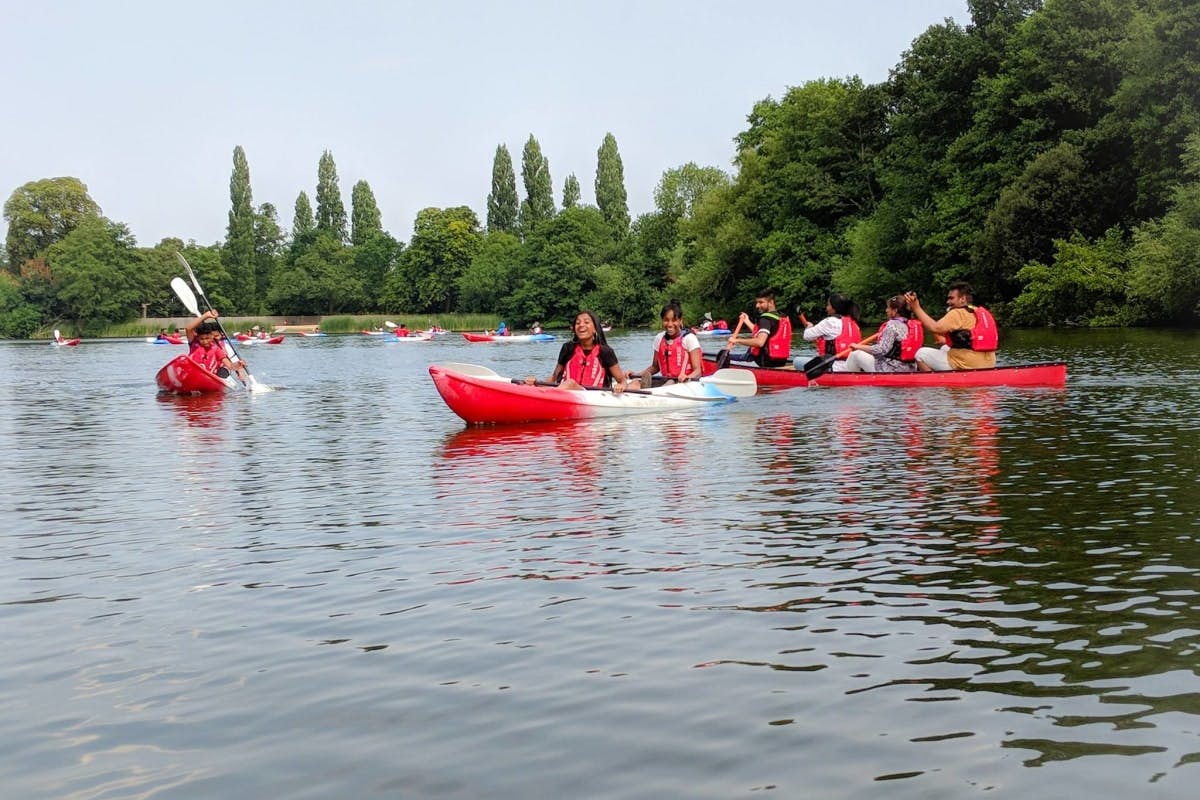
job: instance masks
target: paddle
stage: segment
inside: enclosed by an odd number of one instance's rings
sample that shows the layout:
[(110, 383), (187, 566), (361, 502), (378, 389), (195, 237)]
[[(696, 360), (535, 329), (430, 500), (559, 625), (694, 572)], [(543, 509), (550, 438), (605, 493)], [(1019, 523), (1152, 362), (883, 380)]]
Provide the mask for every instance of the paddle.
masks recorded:
[[(196, 316), (200, 316), (199, 310), (195, 295), (181, 279), (176, 276), (170, 283), (172, 289), (190, 313)], [(176, 255), (187, 271), (192, 284), (203, 299), (209, 310), (213, 310), (212, 306), (200, 285), (185, 257), (177, 250)], [(272, 391), (273, 387), (258, 383), (243, 361), (243, 368), (247, 376), (247, 389), (251, 392), (267, 392)], [(227, 352), (233, 362), (242, 361), (224, 328), (217, 317), (217, 325), (222, 334), (222, 339)]]
[(397, 324), (389, 320), (384, 322), (384, 325), (390, 329), (398, 328)]
[[(700, 379), (702, 383), (713, 383), (722, 393), (735, 397), (744, 397), (753, 396), (757, 390), (757, 383), (754, 375), (744, 370), (726, 369)], [(504, 380), (505, 377), (486, 367), (471, 364), (454, 362), (444, 362), (440, 366), (444, 369), (475, 377)], [(670, 396), (701, 401), (721, 400), (719, 397), (703, 397), (670, 393)], [(635, 394), (655, 395), (655, 392), (638, 389), (626, 389), (623, 391)], [(537, 380), (534, 385), (555, 388), (557, 384)], [(523, 379), (513, 378), (508, 380), (515, 384), (525, 384)], [(608, 391), (599, 387), (582, 387), (594, 391)]]
[[(825, 356), (816, 356), (805, 363), (803, 370), (806, 378), (811, 380), (825, 373), (833, 366), (834, 362), (847, 356), (854, 348), (848, 347), (834, 354)], [(862, 340), (860, 344), (868, 344), (874, 341), (880, 334), (876, 333)]]
[(63, 340), (59, 329), (54, 329), (53, 334), (55, 343), (61, 343)]
[[(721, 370), (729, 365), (730, 355), (728, 344), (726, 347), (721, 349), (716, 355), (715, 364), (718, 370)], [(744, 325), (745, 318), (739, 318), (739, 322), (730, 336), (730, 341), (737, 337)]]

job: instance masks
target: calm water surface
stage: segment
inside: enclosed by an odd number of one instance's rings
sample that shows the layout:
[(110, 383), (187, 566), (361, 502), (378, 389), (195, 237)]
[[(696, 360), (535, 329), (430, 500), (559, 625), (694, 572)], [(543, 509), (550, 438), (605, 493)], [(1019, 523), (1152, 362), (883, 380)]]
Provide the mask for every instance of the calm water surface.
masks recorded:
[[(1200, 341), (1194, 333), (1015, 334), (1001, 361), (1068, 360), (1066, 390), (802, 389), (766, 394), (725, 407), (599, 423), (466, 430), (437, 397), (425, 368), (433, 361), (471, 361), (514, 375), (549, 373), (556, 345), (385, 344), (374, 337), (290, 338), (280, 347), (243, 347), (258, 379), (286, 390), (212, 400), (157, 398), (152, 375), (178, 349), (130, 341), (0, 345), (0, 520), (0, 792), (5, 798), (478, 797), (727, 798), (1195, 797), (1200, 757), (1200, 418)], [(612, 337), (627, 367), (649, 363), (650, 332)]]

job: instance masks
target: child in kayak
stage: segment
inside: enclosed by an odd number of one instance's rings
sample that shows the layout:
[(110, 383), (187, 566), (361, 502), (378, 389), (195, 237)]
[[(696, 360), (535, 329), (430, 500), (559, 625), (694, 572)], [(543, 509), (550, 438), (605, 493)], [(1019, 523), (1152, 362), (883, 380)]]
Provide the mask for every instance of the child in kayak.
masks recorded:
[(640, 372), (630, 371), (626, 376), (630, 381), (640, 377), (642, 388), (649, 388), (656, 372), (661, 374), (660, 384), (681, 383), (700, 378), (702, 374), (702, 350), (698, 339), (694, 333), (684, 327), (682, 307), (677, 300), (671, 300), (662, 309), (660, 314), (663, 330), (654, 340), (652, 362), (650, 366)]
[(216, 321), (218, 315), (215, 310), (208, 310), (187, 324), (185, 332), (189, 346), (189, 356), (198, 363), (221, 378), (225, 378), (232, 372), (236, 372), (242, 381), (246, 382), (248, 378), (243, 361), (235, 363), (230, 359), (219, 339), (219, 325)]
[[(573, 325), (574, 337), (562, 346), (555, 368), (547, 382), (565, 389), (606, 388), (619, 395), (624, 389), (624, 375), (614, 351), (607, 344), (599, 320), (592, 311), (582, 311), (576, 317)], [(539, 382), (533, 375), (525, 379), (525, 384), (534, 385)]]

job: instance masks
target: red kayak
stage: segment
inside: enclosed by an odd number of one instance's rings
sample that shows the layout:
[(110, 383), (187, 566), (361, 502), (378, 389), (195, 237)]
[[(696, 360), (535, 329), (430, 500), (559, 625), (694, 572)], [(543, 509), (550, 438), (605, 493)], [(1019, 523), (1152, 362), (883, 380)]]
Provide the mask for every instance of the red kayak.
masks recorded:
[(537, 334), (527, 334), (511, 335), (478, 334), (463, 331), (463, 335), (467, 342), (478, 343), (490, 342), (495, 343), (514, 343), (547, 342), (554, 341), (558, 338), (552, 334), (541, 333)]
[[(828, 372), (810, 381), (801, 370), (790, 368), (765, 368), (730, 362), (729, 367), (753, 372), (760, 387), (801, 387), (811, 385), (830, 387), (874, 386), (897, 387), (973, 387), (996, 386), (1031, 387), (1064, 387), (1066, 380), (1066, 362), (1053, 362), (1004, 366), (988, 369), (960, 370), (945, 372), (879, 373), (858, 373)], [(703, 364), (704, 374), (710, 374), (716, 370), (715, 357), (706, 354)]]
[(156, 376), (156, 382), (160, 391), (178, 394), (191, 395), (223, 392), (228, 388), (233, 388), (237, 385), (233, 378), (223, 379), (205, 368), (187, 355), (180, 355), (170, 361), (159, 370)]

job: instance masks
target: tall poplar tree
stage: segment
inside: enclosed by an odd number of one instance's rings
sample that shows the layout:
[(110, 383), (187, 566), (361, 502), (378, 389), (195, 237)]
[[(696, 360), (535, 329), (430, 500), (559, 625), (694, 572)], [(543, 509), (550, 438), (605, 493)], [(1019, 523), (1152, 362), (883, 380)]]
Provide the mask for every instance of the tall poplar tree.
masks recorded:
[(283, 247), (283, 233), (279, 224), (276, 209), (272, 203), (262, 203), (255, 215), (254, 226), (255, 252), (255, 279), (258, 308), (254, 311), (260, 311), (264, 309), (275, 267)]
[(492, 187), (487, 199), (487, 232), (516, 232), (518, 223), (519, 201), (516, 184), (516, 179), (510, 154), (506, 146), (502, 144), (497, 146), (493, 162)]
[(535, 137), (531, 134), (523, 150), (522, 178), (526, 192), (526, 199), (521, 203), (519, 224), (523, 235), (527, 236), (542, 223), (552, 218), (555, 213), (552, 185), (548, 160), (542, 153), (540, 146)]
[(233, 150), (233, 168), (230, 180), (231, 208), (228, 215), (227, 237), (222, 252), (222, 262), (231, 279), (230, 295), (235, 311), (252, 311), (257, 309), (258, 303), (255, 261), (255, 214), (253, 206), (248, 163), (243, 148), (239, 145)]
[(310, 200), (306, 192), (302, 190), (295, 201), (292, 234), (293, 241), (306, 238), (316, 230), (316, 225)]
[(567, 177), (564, 183), (563, 192), (562, 206), (564, 210), (577, 207), (579, 206), (581, 199), (581, 191), (579, 183), (574, 173), (570, 173)]
[(618, 237), (624, 237), (629, 231), (630, 218), (623, 172), (623, 166), (615, 138), (611, 133), (607, 133), (597, 154), (598, 159), (595, 183), (595, 192), (596, 202), (606, 222)]
[(356, 246), (362, 245), (373, 235), (382, 231), (381, 214), (378, 208), (374, 194), (365, 180), (360, 180), (352, 187), (351, 202), (351, 243)]
[(318, 231), (332, 233), (339, 242), (345, 242), (347, 238), (347, 219), (345, 207), (341, 196), (335, 162), (330, 151), (326, 150), (322, 155), (319, 162), (316, 196), (317, 205), (316, 214), (316, 226)]

